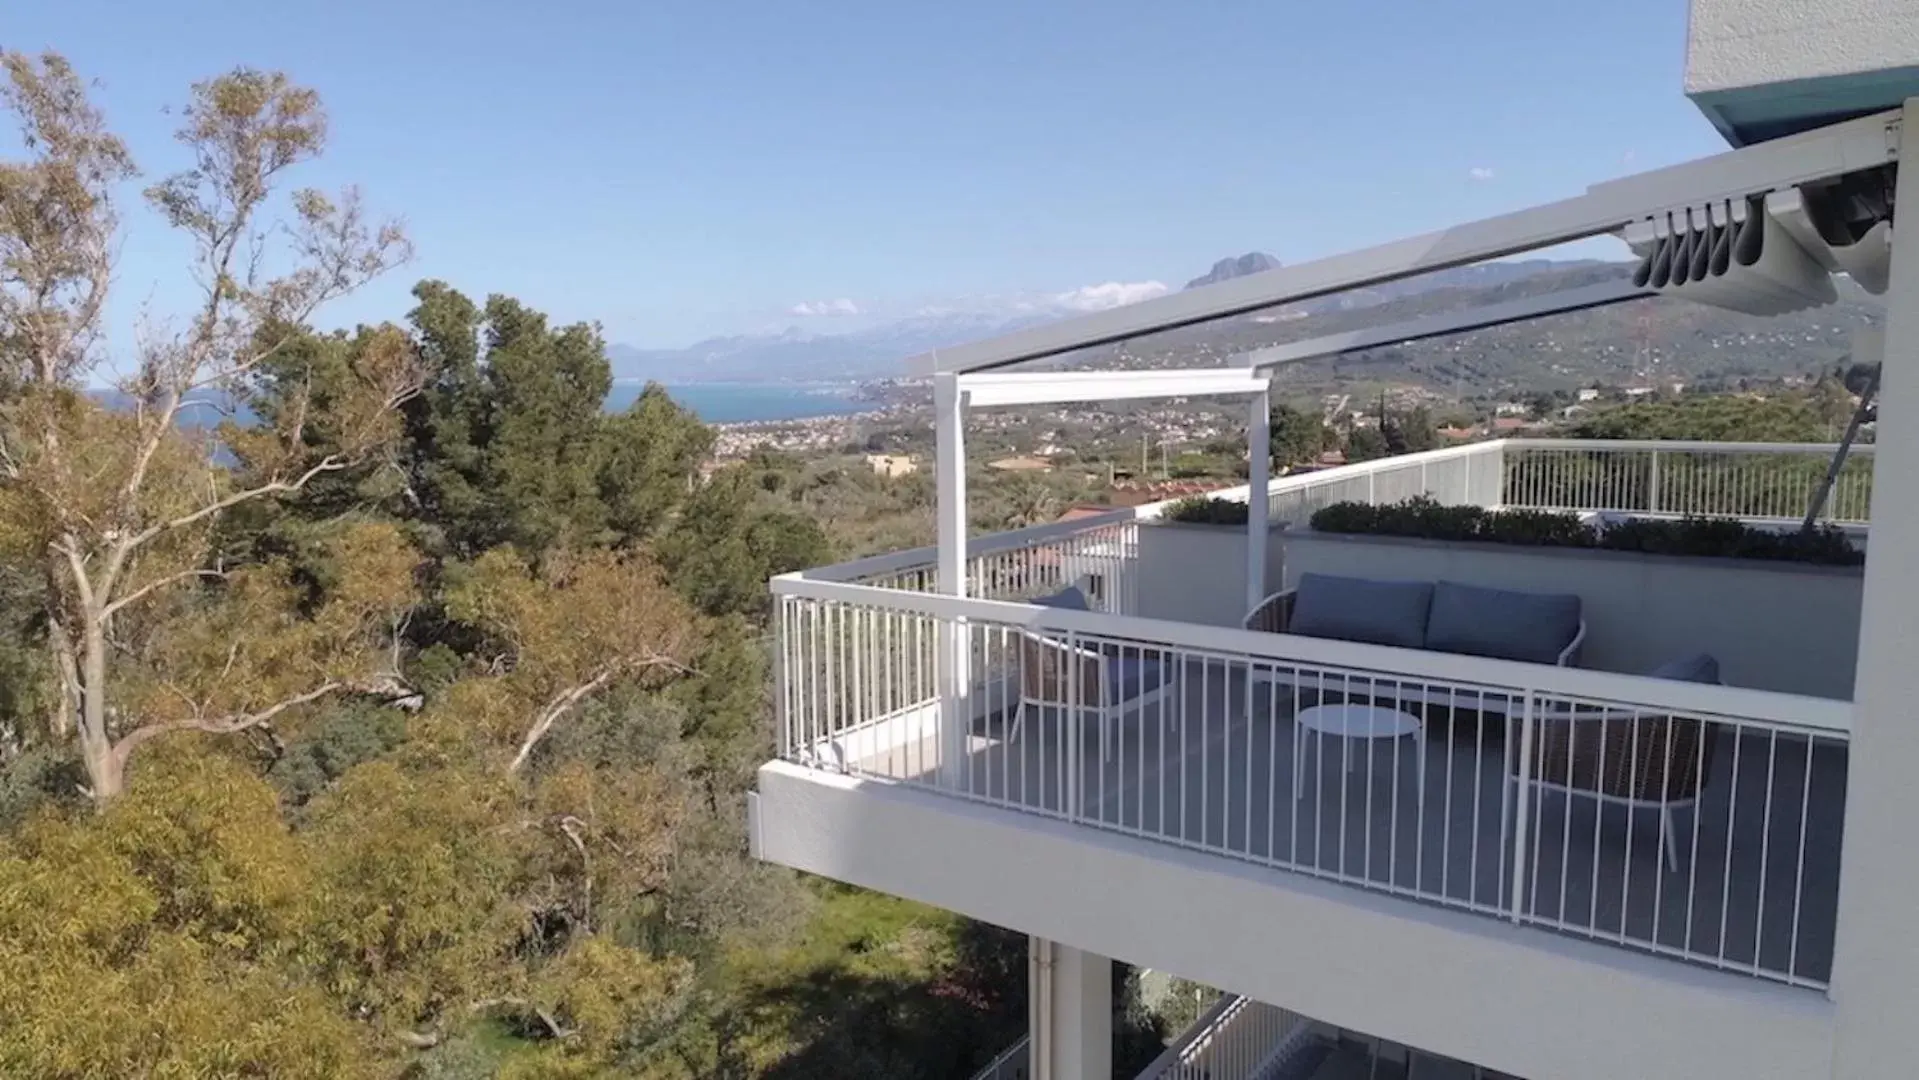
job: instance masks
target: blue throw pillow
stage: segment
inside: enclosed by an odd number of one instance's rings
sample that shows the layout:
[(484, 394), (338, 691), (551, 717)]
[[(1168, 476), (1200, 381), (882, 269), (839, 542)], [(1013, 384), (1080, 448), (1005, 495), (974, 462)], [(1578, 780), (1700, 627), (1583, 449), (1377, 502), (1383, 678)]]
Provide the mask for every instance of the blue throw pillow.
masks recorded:
[(1287, 632), (1293, 634), (1419, 649), (1424, 643), (1433, 586), (1425, 582), (1385, 581), (1307, 573), (1298, 582)]

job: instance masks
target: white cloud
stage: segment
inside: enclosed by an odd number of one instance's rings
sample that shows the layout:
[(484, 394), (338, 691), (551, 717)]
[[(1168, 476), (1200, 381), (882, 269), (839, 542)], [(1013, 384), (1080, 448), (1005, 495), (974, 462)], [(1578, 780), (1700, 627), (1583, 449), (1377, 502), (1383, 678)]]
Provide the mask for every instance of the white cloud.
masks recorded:
[(796, 316), (811, 317), (851, 316), (860, 314), (861, 310), (855, 302), (847, 298), (798, 303), (789, 309), (789, 313)]
[(1056, 294), (1051, 298), (1056, 306), (1075, 311), (1099, 311), (1127, 305), (1161, 295), (1169, 291), (1167, 285), (1158, 281), (1139, 282), (1112, 282), (1083, 286), (1067, 292)]
[(1490, 167), (1479, 166), (1469, 169), (1468, 178), (1477, 182), (1485, 182), (1494, 179), (1495, 171)]

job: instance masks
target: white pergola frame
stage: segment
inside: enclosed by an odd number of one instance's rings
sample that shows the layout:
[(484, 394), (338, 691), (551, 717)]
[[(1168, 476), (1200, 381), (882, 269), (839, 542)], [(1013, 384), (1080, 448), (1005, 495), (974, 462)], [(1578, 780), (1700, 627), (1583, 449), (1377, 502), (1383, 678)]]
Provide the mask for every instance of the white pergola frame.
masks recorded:
[[(1905, 107), (1595, 185), (1582, 195), (1332, 257), (1273, 270), (912, 358), (909, 372), (933, 377), (935, 402), (938, 591), (966, 597), (967, 511), (964, 441), (965, 414), (969, 407), (1180, 396), (1249, 395), (1249, 420), (1248, 609), (1264, 599), (1265, 536), (1268, 524), (1270, 371), (1279, 364), (1470, 330), (1639, 298), (1648, 292), (1614, 283), (1261, 350), (1222, 370), (1007, 373), (1002, 368), (1321, 296), (1621, 231), (1627, 224), (1712, 201), (1740, 199), (1898, 161), (1905, 118), (1919, 116), (1919, 98)], [(960, 626), (941, 624), (942, 769), (957, 768), (964, 758), (971, 680), (969, 649)], [(1895, 237), (1894, 278), (1887, 304), (1919, 308), (1919, 272), (1897, 273), (1919, 246)], [(1919, 489), (1913, 490), (1907, 521), (1876, 529), (1875, 546), (1890, 541), (1919, 545)], [(1919, 694), (1919, 684), (1888, 665), (1875, 681)], [(1919, 206), (1919, 171), (1901, 174), (1898, 193)], [(1896, 618), (1879, 613), (1879, 624), (1908, 624), (1919, 641), (1919, 616)], [(1907, 581), (1903, 595), (1919, 596), (1919, 578)], [(1861, 692), (1872, 683), (1862, 653)], [(1910, 443), (1919, 461), (1918, 428)], [(1889, 333), (1889, 360), (1899, 351)], [(1908, 756), (1919, 763), (1919, 741)]]
[(1259, 350), (1222, 369), (1010, 373), (1002, 369), (1083, 349), (1347, 290), (1619, 231), (1629, 223), (1712, 200), (1737, 199), (1897, 161), (1903, 114), (1894, 109), (1781, 139), (1591, 186), (1580, 196), (1308, 263), (1273, 270), (912, 358), (908, 370), (934, 378), (937, 449), (939, 589), (964, 597), (966, 551), (965, 412), (970, 407), (1180, 396), (1252, 396), (1249, 424), (1249, 608), (1263, 599), (1264, 559), (1253, 554), (1266, 530), (1268, 516), (1270, 371), (1281, 364), (1418, 340), (1638, 299), (1653, 291), (1617, 281)]

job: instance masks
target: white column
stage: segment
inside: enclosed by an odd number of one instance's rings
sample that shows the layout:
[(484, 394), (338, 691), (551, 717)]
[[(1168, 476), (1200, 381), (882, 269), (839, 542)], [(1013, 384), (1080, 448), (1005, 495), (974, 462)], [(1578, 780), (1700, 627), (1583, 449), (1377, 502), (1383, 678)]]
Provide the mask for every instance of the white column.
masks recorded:
[[(944, 373), (934, 376), (936, 447), (938, 591), (951, 596), (966, 596), (967, 533), (966, 462), (964, 443), (965, 402), (957, 374)], [(945, 787), (960, 787), (965, 784), (967, 737), (971, 716), (970, 644), (963, 624), (942, 620), (938, 629), (940, 686), (939, 735), (940, 780)]]
[(1029, 941), (1029, 988), (1030, 1074), (1034, 1080), (1110, 1080), (1112, 1073), (1112, 963), (1109, 958), (1033, 937)]
[(1270, 418), (1271, 396), (1269, 388), (1252, 396), (1248, 424), (1249, 462), (1249, 479), (1247, 539), (1247, 613), (1253, 611), (1266, 597), (1265, 573), (1268, 535), (1270, 470)]
[[(1836, 1008), (1834, 1080), (1860, 1080), (1909, 1074), (1913, 1061), (1913, 1023), (1919, 1015), (1919, 857), (1914, 854), (1915, 823), (1919, 822), (1919, 664), (1913, 662), (1919, 639), (1919, 513), (1919, 339), (1919, 214), (1896, 226), (1887, 310), (1870, 532), (1856, 676), (1832, 995)], [(1898, 206), (1919, 207), (1919, 138), (1914, 138), (1897, 183)], [(1919, 134), (1919, 97), (1905, 102), (1902, 132)]]

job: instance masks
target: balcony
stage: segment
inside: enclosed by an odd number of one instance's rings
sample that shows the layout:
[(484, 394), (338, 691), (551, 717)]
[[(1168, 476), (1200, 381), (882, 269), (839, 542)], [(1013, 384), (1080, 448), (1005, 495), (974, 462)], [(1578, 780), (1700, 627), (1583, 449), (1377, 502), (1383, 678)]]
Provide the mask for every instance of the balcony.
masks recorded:
[[(1243, 592), (1247, 560), (1168, 560), (1154, 538), (1156, 507), (975, 540), (968, 550), (969, 597), (941, 596), (930, 548), (777, 578), (782, 759), (805, 768), (903, 786), (1788, 985), (1822, 989), (1831, 976), (1851, 708), (1842, 696), (1675, 682), (1632, 673), (1495, 660), (1244, 630), (1225, 600), (1180, 622), (1155, 609), (1223, 575)], [(1825, 472), (1830, 447), (1675, 443), (1582, 444), (1557, 441), (1489, 443), (1275, 480), (1268, 497), (1277, 523), (1300, 529), (1316, 508), (1338, 501), (1390, 502), (1423, 493), (1446, 503), (1793, 522)], [(1628, 802), (1596, 798), (1554, 783), (1576, 769), (1570, 725), (1605, 734), (1599, 761), (1654, 785), (1699, 777), (1685, 796)], [(1416, 737), (1345, 739), (1300, 723), (1308, 709), (1344, 703), (1381, 704), (1413, 719)], [(1734, 626), (1713, 646), (1733, 672), (1747, 647), (1792, 657), (1794, 634), (1833, 636), (1825, 626)], [(1860, 529), (1869, 521), (1870, 453), (1839, 472), (1825, 518)], [(1134, 672), (1136, 707), (1099, 711), (1092, 671)], [(1065, 657), (1067, 697), (1022, 706), (1022, 687)], [(1025, 602), (1075, 581), (1085, 582), (1098, 611), (1068, 611)], [(1634, 628), (1595, 625), (1589, 657), (1623, 655)], [(1288, 528), (1271, 532), (1266, 564), (1287, 575)], [(1803, 654), (1831, 667), (1829, 642), (1808, 642)]]

